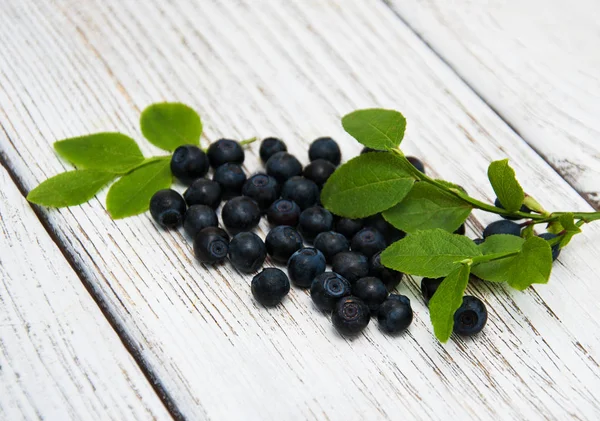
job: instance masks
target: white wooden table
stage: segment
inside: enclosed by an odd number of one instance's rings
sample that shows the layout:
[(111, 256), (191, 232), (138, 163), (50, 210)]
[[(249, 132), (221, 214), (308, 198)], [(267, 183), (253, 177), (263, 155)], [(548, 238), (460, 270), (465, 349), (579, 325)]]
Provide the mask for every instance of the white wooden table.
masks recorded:
[[(181, 233), (158, 230), (148, 214), (113, 222), (104, 208), (105, 192), (83, 206), (57, 210), (29, 206), (23, 196), (43, 179), (71, 168), (52, 151), (54, 140), (99, 131), (121, 131), (135, 136), (148, 156), (160, 152), (142, 139), (138, 126), (139, 111), (152, 102), (174, 100), (189, 104), (203, 114), (205, 143), (223, 137), (280, 136), (305, 164), (307, 143), (320, 135), (331, 135), (341, 143), (346, 160), (361, 149), (341, 128), (339, 117), (353, 109), (376, 106), (401, 110), (409, 120), (404, 149), (426, 161), (427, 172), (463, 185), (472, 195), (492, 201), (494, 194), (484, 178), (489, 161), (508, 156), (525, 188), (550, 209), (590, 211), (600, 205), (600, 2), (587, 0), (572, 5), (558, 0), (493, 1), (393, 0), (384, 1), (300, 0), (195, 0), (2, 0), (0, 6), (0, 204), (0, 419), (194, 419), (231, 420), (306, 419), (533, 420), (600, 419), (600, 227), (591, 225), (560, 255), (549, 284), (520, 293), (497, 285), (471, 284), (470, 292), (484, 299), (491, 315), (484, 333), (473, 339), (454, 338), (444, 346), (434, 339), (417, 279), (406, 278), (398, 290), (411, 298), (416, 317), (409, 331), (400, 337), (385, 336), (373, 322), (362, 335), (349, 341), (335, 333), (328, 318), (316, 313), (306, 293), (294, 288), (283, 305), (269, 311), (255, 304), (249, 292), (249, 279), (227, 265), (209, 269), (194, 260), (189, 242)], [(476, 212), (468, 221), (468, 235), (474, 237), (494, 216)], [(249, 173), (260, 168), (256, 146), (248, 153), (244, 167)]]

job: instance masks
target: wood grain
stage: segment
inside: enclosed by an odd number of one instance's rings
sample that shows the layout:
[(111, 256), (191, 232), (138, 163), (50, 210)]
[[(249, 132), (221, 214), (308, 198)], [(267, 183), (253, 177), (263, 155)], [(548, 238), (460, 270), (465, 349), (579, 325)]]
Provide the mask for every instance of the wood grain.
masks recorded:
[(4, 169), (0, 167), (0, 292), (0, 420), (36, 419), (77, 420), (170, 419), (169, 415), (147, 380), (77, 276)]
[[(69, 167), (54, 155), (51, 145), (56, 139), (102, 130), (120, 130), (139, 139), (145, 154), (161, 153), (143, 141), (138, 128), (139, 111), (155, 100), (179, 100), (201, 111), (205, 125), (204, 142), (222, 137), (281, 136), (305, 164), (307, 144), (318, 136), (331, 135), (341, 143), (346, 160), (357, 153), (361, 147), (342, 132), (340, 116), (358, 107), (379, 106), (400, 109), (409, 120), (404, 149), (424, 159), (429, 173), (457, 182), (477, 197), (493, 199), (492, 189), (483, 181), (489, 160), (509, 156), (527, 191), (540, 199), (550, 209), (590, 210), (590, 206), (382, 3), (359, 1), (226, 2), (102, 0), (40, 2), (13, 0), (0, 5), (0, 95), (0, 148), (12, 171), (26, 189)], [(159, 230), (148, 215), (112, 222), (106, 212), (103, 193), (87, 205), (62, 210), (44, 210), (44, 218), (122, 329), (123, 338), (138, 350), (147, 370), (154, 372), (177, 407), (189, 419), (398, 419), (444, 420), (449, 419), (598, 419), (600, 407), (595, 395), (600, 385), (598, 308), (600, 289), (597, 282), (600, 230), (592, 225), (560, 256), (550, 284), (519, 293), (499, 286), (473, 282), (469, 291), (484, 299), (491, 314), (485, 333), (474, 339), (455, 338), (444, 347), (433, 339), (426, 309), (418, 290), (419, 279), (408, 279), (398, 290), (411, 298), (416, 317), (408, 333), (394, 338), (381, 333), (374, 322), (356, 339), (340, 338), (327, 317), (316, 310), (305, 292), (294, 288), (283, 305), (269, 311), (256, 304), (249, 293), (250, 276), (239, 274), (228, 265), (207, 268), (194, 260), (188, 238), (177, 232)], [(471, 236), (494, 217), (477, 213), (468, 225)], [(249, 173), (260, 169), (256, 146), (248, 151), (245, 166)], [(257, 233), (263, 237), (267, 228), (263, 223)]]
[(597, 116), (600, 112), (600, 23), (600, 3), (592, 0), (577, 1), (577, 6), (558, 0), (493, 1), (481, 2), (466, 0), (449, 1), (439, 0), (385, 0), (389, 5), (490, 105), (577, 190), (596, 208), (600, 209), (600, 124)]

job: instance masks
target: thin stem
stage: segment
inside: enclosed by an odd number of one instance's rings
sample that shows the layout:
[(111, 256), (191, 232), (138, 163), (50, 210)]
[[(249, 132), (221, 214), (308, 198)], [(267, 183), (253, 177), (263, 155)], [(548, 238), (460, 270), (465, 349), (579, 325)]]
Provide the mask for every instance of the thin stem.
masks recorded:
[(171, 155), (165, 155), (161, 156), (154, 156), (149, 158), (145, 158), (142, 162), (135, 167), (131, 169), (122, 175), (128, 174), (142, 167), (154, 162), (164, 160), (169, 160), (171, 159)]
[(471, 260), (473, 265), (499, 260), (509, 257), (517, 255), (520, 251), (515, 251), (513, 252), (509, 252), (489, 254), (480, 256), (473, 257)]
[(257, 137), (253, 137), (248, 139), (240, 141), (240, 145), (244, 146), (252, 143), (256, 141), (257, 139)]

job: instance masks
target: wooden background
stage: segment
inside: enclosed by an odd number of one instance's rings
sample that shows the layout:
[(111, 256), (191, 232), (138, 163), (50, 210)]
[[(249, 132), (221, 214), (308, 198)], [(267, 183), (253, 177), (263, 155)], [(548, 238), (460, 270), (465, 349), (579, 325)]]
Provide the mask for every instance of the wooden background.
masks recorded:
[[(509, 157), (525, 189), (549, 209), (587, 211), (600, 208), (600, 49), (599, 3), (585, 0), (573, 5), (556, 0), (493, 1), (391, 0), (385, 1), (277, 0), (3, 0), (0, 4), (0, 150), (3, 169), (0, 175), (0, 419), (319, 419), (342, 420), (405, 419), (591, 420), (600, 419), (600, 308), (600, 226), (587, 226), (555, 263), (551, 283), (520, 293), (498, 285), (470, 284), (469, 292), (484, 299), (491, 316), (483, 334), (471, 339), (455, 337), (445, 346), (435, 341), (416, 278), (407, 278), (398, 289), (410, 297), (416, 317), (408, 332), (396, 338), (382, 334), (374, 322), (354, 340), (338, 336), (327, 317), (315, 310), (306, 292), (294, 288), (283, 305), (268, 311), (255, 303), (249, 291), (250, 276), (242, 276), (230, 266), (205, 267), (193, 259), (190, 242), (182, 233), (159, 230), (148, 214), (113, 222), (104, 208), (105, 191), (86, 205), (60, 210), (31, 207), (22, 197), (43, 179), (72, 168), (52, 151), (54, 140), (99, 131), (121, 131), (138, 139), (146, 156), (162, 153), (142, 139), (138, 124), (140, 110), (155, 101), (181, 101), (197, 109), (204, 119), (204, 144), (217, 139), (280, 136), (305, 164), (307, 145), (317, 136), (330, 135), (340, 142), (345, 160), (360, 152), (360, 146), (341, 130), (340, 117), (353, 109), (376, 106), (401, 110), (409, 121), (403, 149), (423, 159), (429, 173), (460, 184), (476, 197), (493, 200), (493, 190), (484, 180), (489, 161)], [(468, 236), (475, 237), (495, 216), (476, 212), (468, 223)], [(247, 154), (245, 170), (258, 171), (260, 165), (255, 145)]]

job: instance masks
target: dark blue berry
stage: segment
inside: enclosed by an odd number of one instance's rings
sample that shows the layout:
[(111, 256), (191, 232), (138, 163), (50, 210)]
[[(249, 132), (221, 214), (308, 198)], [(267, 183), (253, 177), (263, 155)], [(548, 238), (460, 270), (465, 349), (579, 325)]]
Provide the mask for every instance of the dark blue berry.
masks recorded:
[(345, 236), (349, 240), (351, 240), (355, 234), (363, 228), (364, 224), (364, 219), (359, 219), (339, 218), (335, 223), (335, 231), (340, 233)]
[[(531, 213), (532, 211), (527, 206), (523, 204), (519, 210), (520, 212)], [(496, 198), (494, 204), (497, 208), (505, 209), (498, 198)], [(517, 218), (512, 217), (508, 217), (503, 215), (501, 215), (504, 219), (513, 220), (518, 220), (523, 218), (515, 217)]]
[(269, 207), (279, 196), (279, 186), (274, 178), (265, 174), (259, 174), (252, 175), (244, 184), (242, 190), (243, 195), (247, 196), (255, 200), (258, 204), (262, 212), (265, 212)]
[(265, 242), (268, 253), (275, 262), (286, 263), (292, 255), (298, 250), (302, 248), (303, 244), (302, 237), (293, 227), (287, 226), (277, 226), (270, 230), (266, 237)]
[(153, 195), (150, 201), (149, 208), (152, 217), (158, 224), (165, 228), (172, 228), (176, 227), (182, 223), (186, 210), (186, 203), (182, 196), (174, 190), (170, 189), (163, 189), (165, 190), (160, 190)]
[(313, 206), (303, 211), (300, 216), (298, 228), (304, 239), (308, 241), (313, 241), (316, 237), (316, 236), (322, 232), (331, 231), (333, 224), (333, 215), (327, 210), (319, 206)]
[(325, 272), (315, 277), (311, 285), (311, 298), (318, 308), (325, 311), (332, 311), (337, 301), (341, 298), (350, 295), (351, 291), (351, 286), (349, 282), (339, 274), (332, 272)]
[[(554, 244), (551, 248), (552, 252), (552, 261), (556, 260), (559, 256), (561, 251), (559, 242), (558, 244)], [(545, 240), (551, 240), (557, 237), (557, 235), (552, 233), (543, 233), (539, 235), (539, 237), (544, 239)]]
[(351, 245), (352, 251), (360, 252), (369, 258), (378, 252), (386, 248), (386, 241), (382, 234), (377, 230), (370, 227), (365, 227), (352, 238)]
[(220, 139), (209, 146), (207, 154), (210, 164), (213, 168), (217, 168), (227, 163), (243, 164), (245, 156), (243, 148), (237, 141), (228, 139)]
[(170, 164), (170, 168), (173, 175), (185, 184), (190, 184), (195, 180), (202, 177), (208, 172), (209, 166), (209, 162), (205, 153), (199, 147), (192, 145), (184, 145), (178, 147), (173, 153)]
[(384, 237), (387, 245), (391, 244), (405, 237), (405, 233), (404, 232), (396, 228), (385, 220), (381, 214), (376, 214), (364, 220), (364, 226), (373, 228), (380, 232)]
[(499, 220), (494, 222), (493, 222), (486, 227), (483, 232), (483, 237), (484, 239), (492, 235), (501, 234), (506, 234), (511, 235), (520, 236), (521, 230), (521, 226), (514, 222), (507, 220)]
[(473, 242), (477, 245), (478, 245), (482, 244), (485, 240), (482, 238), (475, 238), (477, 239), (473, 239)]
[(403, 331), (409, 327), (413, 319), (413, 311), (408, 297), (401, 295), (396, 295), (392, 294), (380, 305), (378, 313), (378, 321), (382, 330), (388, 333), (397, 333)]
[(219, 205), (221, 201), (222, 192), (220, 184), (215, 181), (203, 178), (199, 178), (192, 183), (189, 188), (185, 191), (184, 196), (186, 202), (188, 206), (197, 205), (206, 205), (216, 209)]
[(465, 235), (466, 231), (466, 228), (464, 223), (462, 224), (454, 231), (454, 234), (463, 235)]
[(268, 161), (269, 158), (276, 153), (281, 152), (287, 152), (287, 147), (284, 142), (277, 138), (270, 137), (264, 139), (261, 144), (259, 151), (260, 158), (264, 162)]
[(362, 300), (369, 308), (374, 313), (378, 311), (380, 305), (385, 301), (388, 296), (388, 291), (385, 285), (379, 278), (373, 277), (364, 277), (355, 282), (352, 286), (352, 294)]
[(229, 258), (234, 267), (240, 271), (246, 273), (256, 272), (263, 264), (267, 254), (266, 247), (261, 238), (253, 232), (242, 232), (235, 235), (232, 239), (229, 245)]
[(332, 163), (333, 165), (338, 166), (341, 161), (341, 152), (339, 146), (336, 141), (329, 137), (323, 137), (319, 138), (312, 142), (309, 148), (309, 157), (310, 161), (314, 161), (318, 159), (323, 159), (328, 161)]
[(332, 175), (336, 168), (331, 162), (323, 159), (318, 159), (313, 161), (308, 165), (304, 168), (303, 175), (306, 178), (313, 181), (321, 189), (325, 183), (331, 175)]
[(274, 226), (285, 225), (294, 227), (298, 224), (301, 212), (300, 207), (293, 201), (285, 199), (278, 199), (269, 208), (267, 212), (267, 218), (269, 223)]
[(318, 186), (312, 181), (300, 176), (294, 176), (286, 181), (283, 185), (281, 194), (282, 198), (294, 201), (303, 210), (318, 203), (320, 192)]
[(283, 184), (288, 179), (294, 176), (298, 176), (302, 174), (302, 166), (296, 157), (286, 152), (278, 152), (271, 156), (266, 163), (266, 172), (273, 177), (280, 183)]
[(193, 242), (193, 247), (196, 258), (203, 263), (215, 263), (223, 261), (228, 254), (229, 242), (229, 236), (222, 229), (215, 227), (206, 227), (196, 235)]
[(289, 292), (290, 288), (290, 283), (288, 278), (284, 272), (277, 268), (266, 268), (255, 276), (251, 283), (251, 290), (254, 297), (259, 303), (265, 306), (274, 306), (280, 303)]
[(327, 262), (331, 263), (335, 255), (341, 252), (349, 251), (350, 245), (348, 240), (343, 235), (333, 231), (329, 231), (318, 234), (313, 243), (315, 248), (321, 251), (325, 257)]
[(484, 327), (487, 321), (487, 310), (485, 304), (479, 299), (473, 296), (464, 296), (462, 304), (454, 315), (454, 332), (463, 336), (470, 336), (479, 333)]
[(242, 191), (243, 186), (246, 181), (246, 175), (240, 165), (233, 163), (226, 163), (216, 169), (212, 179), (220, 184), (222, 193), (222, 199), (228, 199), (240, 195)]
[(425, 174), (425, 168), (423, 163), (418, 158), (411, 156), (406, 156), (406, 159), (418, 170), (424, 174)]
[(250, 231), (258, 225), (261, 215), (260, 209), (257, 203), (248, 197), (244, 196), (238, 196), (228, 201), (223, 207), (221, 215), (224, 225), (231, 233), (235, 234), (242, 231)]
[(421, 283), (421, 291), (424, 299), (426, 303), (430, 303), (429, 302), (437, 290), (439, 286), (444, 279), (445, 278), (422, 278)]
[(333, 271), (339, 274), (352, 283), (356, 282), (359, 279), (368, 276), (369, 272), (369, 259), (364, 255), (357, 252), (341, 252), (334, 256), (332, 263), (332, 267)]
[(324, 272), (326, 268), (326, 263), (325, 258), (321, 252), (315, 248), (302, 248), (293, 254), (288, 261), (288, 274), (292, 282), (297, 286), (305, 288), (310, 287), (314, 278)]
[(332, 314), (332, 322), (338, 331), (340, 333), (344, 335), (354, 335), (362, 331), (368, 324), (370, 320), (370, 313), (368, 305), (363, 302), (360, 298), (353, 296), (347, 296), (338, 300)]
[(398, 286), (402, 279), (404, 274), (401, 272), (385, 267), (381, 262), (381, 251), (373, 255), (370, 260), (369, 271), (370, 276), (373, 276), (382, 280), (388, 291), (391, 291)]
[(184, 219), (183, 226), (186, 233), (193, 239), (202, 229), (209, 227), (218, 227), (218, 218), (213, 208), (205, 205), (192, 205), (187, 211)]

